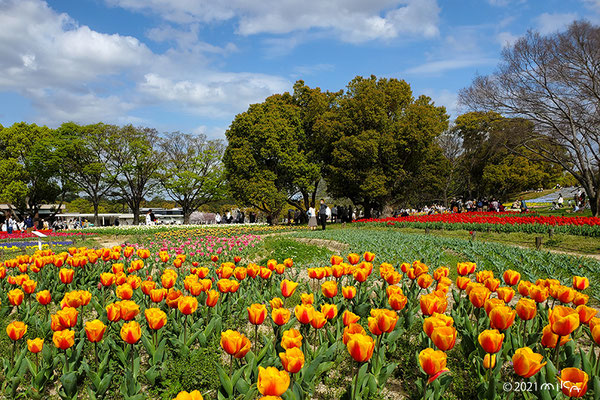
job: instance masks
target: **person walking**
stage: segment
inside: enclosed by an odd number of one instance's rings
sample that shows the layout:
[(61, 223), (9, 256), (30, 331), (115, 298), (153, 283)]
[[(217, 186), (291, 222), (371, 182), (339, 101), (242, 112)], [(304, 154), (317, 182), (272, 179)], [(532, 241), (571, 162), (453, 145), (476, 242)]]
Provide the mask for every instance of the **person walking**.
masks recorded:
[(323, 199), (320, 199), (319, 217), (319, 221), (322, 227), (322, 231), (326, 229), (327, 218), (328, 216), (328, 207), (325, 203)]
[(315, 210), (315, 208), (311, 206), (308, 210), (307, 213), (308, 219), (308, 226), (310, 229), (311, 230), (315, 230), (317, 226), (317, 220)]
[(562, 193), (559, 193), (559, 194), (557, 202), (559, 208), (562, 208), (564, 204), (564, 199), (562, 195)]

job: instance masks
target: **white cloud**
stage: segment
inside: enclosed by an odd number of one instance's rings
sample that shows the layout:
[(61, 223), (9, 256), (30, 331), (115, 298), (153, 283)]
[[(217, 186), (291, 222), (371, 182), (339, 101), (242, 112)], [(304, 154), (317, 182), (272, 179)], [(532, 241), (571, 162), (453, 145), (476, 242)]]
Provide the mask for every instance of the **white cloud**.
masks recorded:
[(267, 75), (255, 74), (211, 72), (213, 73), (205, 73), (203, 81), (184, 80), (172, 78), (151, 73), (145, 75), (145, 80), (139, 86), (140, 92), (150, 96), (158, 101), (175, 102), (184, 105), (188, 111), (200, 115), (215, 117), (223, 117), (231, 114), (231, 108), (239, 110), (246, 108), (248, 104), (260, 101), (272, 94), (287, 90), (291, 85), (285, 80)]
[(57, 13), (41, 0), (0, 0), (0, 91), (15, 91), (30, 101), (36, 114), (36, 121), (53, 126), (71, 120), (82, 123), (102, 121), (115, 123), (144, 122), (135, 115), (137, 109), (150, 104), (179, 111), (183, 109), (193, 115), (214, 118), (219, 115), (229, 117), (244, 110), (250, 103), (257, 102), (274, 93), (290, 89), (290, 83), (284, 78), (262, 74), (218, 72), (212, 65), (215, 57), (222, 57), (238, 50), (232, 43), (219, 47), (197, 40), (197, 25), (178, 31), (165, 27), (147, 32), (155, 41), (165, 41), (172, 37), (175, 44), (162, 54), (156, 54), (136, 38), (115, 34), (105, 34), (80, 25), (66, 14)]
[(355, 0), (264, 0), (260, 1), (248, 0), (233, 0), (218, 2), (206, 0), (105, 0), (108, 4), (140, 12), (148, 12), (156, 14), (168, 21), (181, 24), (187, 24), (196, 22), (205, 23), (236, 19), (238, 33), (242, 35), (250, 35), (262, 33), (285, 34), (297, 31), (304, 31), (313, 28), (332, 31), (343, 41), (355, 43), (376, 39), (390, 39), (406, 34), (433, 37), (439, 34), (438, 26), (440, 9), (436, 0), (373, 0), (369, 1)]
[(535, 18), (536, 27), (538, 31), (543, 35), (554, 33), (558, 31), (564, 30), (565, 27), (578, 18), (576, 13), (544, 13)]
[(321, 64), (309, 65), (296, 66), (294, 69), (293, 77), (300, 77), (310, 75), (321, 72), (330, 72), (335, 69), (334, 65), (330, 64), (322, 63)]
[(446, 110), (452, 120), (458, 116), (458, 97), (457, 93), (446, 90), (448, 89), (437, 90), (429, 88), (423, 90), (423, 94), (432, 98), (436, 106), (442, 106), (446, 107)]
[(498, 60), (494, 58), (484, 57), (469, 57), (465, 58), (456, 58), (434, 61), (425, 63), (408, 69), (404, 72), (408, 74), (431, 75), (439, 75), (447, 71), (495, 64)]
[(501, 32), (496, 35), (496, 39), (499, 44), (503, 47), (505, 47), (512, 46), (519, 38), (520, 37), (509, 32)]

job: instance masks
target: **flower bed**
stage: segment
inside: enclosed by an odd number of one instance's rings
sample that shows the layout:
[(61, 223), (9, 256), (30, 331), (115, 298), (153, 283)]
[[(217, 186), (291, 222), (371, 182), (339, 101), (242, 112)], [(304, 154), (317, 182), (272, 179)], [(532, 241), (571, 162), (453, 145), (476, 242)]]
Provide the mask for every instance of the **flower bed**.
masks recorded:
[[(64, 398), (92, 397), (157, 398), (231, 399), (284, 398), (377, 398), (387, 393), (390, 376), (402, 376), (402, 392), (429, 399), (472, 398), (481, 393), (507, 400), (520, 382), (530, 382), (531, 394), (538, 398), (557, 398), (559, 393), (598, 396), (597, 375), (597, 355), (589, 346), (600, 345), (600, 318), (595, 317), (597, 310), (586, 305), (595, 280), (572, 275), (560, 281), (553, 275), (533, 281), (513, 269), (487, 270), (471, 262), (459, 262), (452, 268), (420, 262), (390, 264), (372, 252), (334, 256), (315, 267), (295, 266), (293, 260), (270, 260), (264, 265), (244, 263), (234, 251), (244, 241), (251, 245), (253, 238), (212, 238), (181, 242), (156, 242), (146, 246), (118, 246), (100, 249), (70, 248), (59, 255), (47, 250), (5, 261), (0, 267), (1, 363), (5, 398), (41, 398), (56, 390)], [(199, 246), (212, 254), (209, 259), (191, 251)], [(228, 249), (217, 256), (218, 246)]]
[(600, 235), (600, 218), (596, 217), (564, 216), (542, 216), (531, 213), (524, 214), (511, 212), (498, 213), (492, 212), (473, 212), (471, 213), (455, 213), (424, 215), (400, 217), (392, 217), (380, 219), (366, 219), (356, 220), (357, 223), (381, 225), (393, 227), (412, 227), (436, 229), (480, 231), (540, 233), (547, 233), (551, 227), (555, 232), (575, 235), (596, 237)]
[[(65, 237), (85, 235), (93, 235), (93, 232), (66, 231), (60, 231), (56, 232), (51, 230), (38, 230), (38, 232), (50, 237)], [(37, 238), (37, 236), (30, 232), (13, 232), (11, 235), (6, 232), (0, 232), (0, 240), (20, 239)]]

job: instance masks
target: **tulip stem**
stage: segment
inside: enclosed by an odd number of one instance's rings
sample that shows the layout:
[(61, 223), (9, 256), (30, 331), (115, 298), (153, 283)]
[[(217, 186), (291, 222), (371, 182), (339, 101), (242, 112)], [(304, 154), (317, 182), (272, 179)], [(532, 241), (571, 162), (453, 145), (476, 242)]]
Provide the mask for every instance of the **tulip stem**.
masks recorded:
[(523, 347), (526, 346), (527, 346), (527, 329), (526, 331), (527, 320), (523, 320), (523, 331), (522, 335), (523, 341)]
[[(94, 352), (95, 358), (96, 370), (98, 371), (99, 364), (98, 355), (97, 342), (94, 342)], [(36, 359), (37, 362), (37, 357)], [(35, 355), (37, 356), (37, 354)]]
[(11, 349), (11, 369), (14, 369), (15, 359), (15, 354), (16, 340), (13, 340), (13, 345)]
[(351, 400), (355, 400), (356, 396), (356, 392), (358, 387), (358, 362), (351, 362), (353, 363), (354, 377), (354, 384), (351, 393)]
[(131, 368), (132, 378), (133, 376), (135, 380), (134, 373), (134, 345), (132, 342), (131, 347)]
[(255, 325), (254, 345), (255, 349), (254, 348), (255, 354), (258, 350), (258, 325)]
[(187, 322), (188, 316), (187, 313), (184, 319), (184, 334), (183, 336), (184, 346), (187, 346)]
[(559, 368), (559, 354), (560, 344), (562, 336), (558, 334), (558, 338), (556, 343), (555, 352), (555, 361), (554, 363), (557, 370), (561, 370)]
[(230, 366), (229, 375), (231, 378), (233, 371), (233, 369), (234, 357), (232, 353), (230, 356)]

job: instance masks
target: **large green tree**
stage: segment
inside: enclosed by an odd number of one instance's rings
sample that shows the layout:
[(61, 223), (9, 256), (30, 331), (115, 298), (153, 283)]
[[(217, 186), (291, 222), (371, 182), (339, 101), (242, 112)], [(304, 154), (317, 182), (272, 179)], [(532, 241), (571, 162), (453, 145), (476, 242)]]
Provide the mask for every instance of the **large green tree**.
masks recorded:
[(185, 224), (189, 223), (190, 215), (201, 206), (210, 202), (221, 198), (225, 193), (225, 185), (224, 174), (221, 160), (224, 150), (224, 143), (219, 140), (207, 140), (205, 135), (192, 135), (175, 132), (166, 135), (161, 142), (161, 147), (164, 157), (164, 161), (159, 172), (159, 178), (162, 185), (172, 199), (176, 201), (182, 208)]
[(73, 182), (77, 185), (78, 189), (90, 199), (94, 216), (94, 225), (100, 225), (98, 216), (100, 203), (116, 185), (117, 181), (109, 166), (108, 157), (108, 134), (118, 128), (100, 123), (86, 126), (81, 126), (71, 122), (61, 124), (57, 131), (64, 139), (64, 149), (66, 156), (63, 160), (64, 166)]
[(62, 161), (67, 156), (64, 152), (64, 139), (60, 133), (46, 127), (22, 122), (0, 130), (0, 201), (8, 203), (15, 207), (21, 214), (29, 213), (36, 214), (42, 204), (62, 203), (66, 194), (72, 188)]
[(440, 160), (440, 148), (434, 140), (448, 127), (448, 116), (444, 107), (436, 106), (428, 96), (414, 97), (409, 84), (402, 80), (371, 77), (365, 78), (358, 76), (348, 84), (346, 92), (340, 97), (335, 108), (325, 114), (320, 122), (316, 124), (317, 134), (325, 165), (323, 171), (329, 193), (335, 197), (346, 197), (364, 208), (366, 217), (371, 216), (371, 210), (380, 210), (387, 204), (396, 199), (409, 199), (415, 197), (415, 191), (434, 190), (430, 187), (416, 187), (415, 182), (422, 180), (429, 182), (423, 174), (428, 172), (427, 161)]
[(158, 149), (159, 136), (156, 130), (149, 128), (137, 127), (127, 125), (122, 127), (109, 126), (107, 133), (106, 150), (108, 154), (108, 163), (121, 194), (134, 215), (134, 224), (139, 224), (140, 208), (141, 204), (145, 197), (151, 194), (158, 184), (158, 171), (162, 164), (163, 159)]
[(316, 190), (315, 184), (319, 179), (319, 168), (315, 161), (311, 159), (306, 148), (308, 143), (303, 126), (300, 108), (290, 98), (290, 94), (270, 96), (263, 103), (251, 105), (247, 111), (237, 115), (226, 133), (228, 143), (223, 160), (231, 194), (238, 202), (255, 207), (274, 219), (287, 204), (298, 206), (298, 193), (305, 201), (309, 193)]

